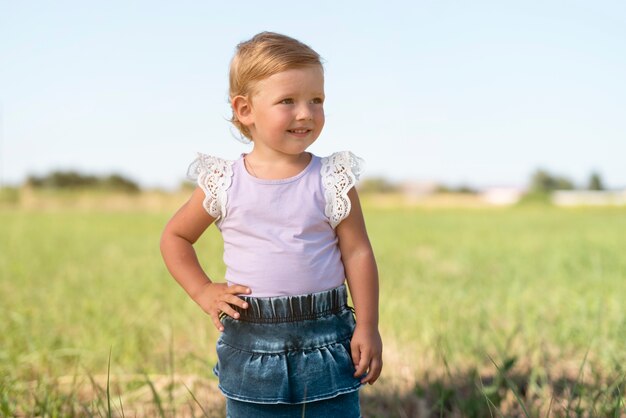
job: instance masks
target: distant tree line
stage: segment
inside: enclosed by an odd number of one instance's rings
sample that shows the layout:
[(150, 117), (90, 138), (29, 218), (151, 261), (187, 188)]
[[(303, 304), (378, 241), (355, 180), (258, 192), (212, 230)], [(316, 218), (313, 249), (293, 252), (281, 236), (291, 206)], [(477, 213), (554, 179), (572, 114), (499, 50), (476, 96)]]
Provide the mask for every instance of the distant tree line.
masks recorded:
[(140, 191), (138, 184), (118, 174), (113, 174), (101, 177), (82, 174), (75, 171), (53, 171), (47, 175), (39, 177), (32, 175), (28, 176), (25, 184), (30, 187), (44, 189), (99, 189), (135, 193)]
[[(118, 174), (113, 174), (102, 177), (84, 174), (74, 171), (54, 171), (42, 177), (32, 175), (28, 176), (25, 184), (30, 187), (45, 189), (100, 189), (135, 193), (140, 191), (139, 185), (133, 181)], [(573, 190), (577, 187), (571, 180), (565, 177), (551, 173), (543, 169), (538, 169), (531, 176), (528, 190), (530, 194), (549, 194), (556, 190)], [(382, 177), (370, 177), (362, 180), (359, 184), (359, 191), (365, 193), (393, 193), (401, 191), (401, 186)], [(477, 193), (476, 189), (466, 185), (454, 186), (440, 185), (436, 188), (437, 192), (467, 193), (468, 194)], [(588, 182), (581, 188), (587, 190), (605, 190), (604, 183), (599, 173), (593, 172), (590, 176)], [(190, 183), (186, 182), (181, 187), (191, 187)]]
[[(361, 180), (358, 185), (360, 193), (395, 193), (401, 191), (401, 186), (382, 177), (369, 177)], [(441, 193), (476, 193), (477, 191), (469, 186), (465, 185), (455, 186), (440, 185), (436, 187), (436, 192)]]
[(478, 191), (474, 188), (470, 187), (470, 186), (462, 184), (458, 186), (440, 185), (437, 187), (436, 191), (440, 193), (450, 193), (471, 194), (476, 194)]
[(398, 192), (400, 189), (398, 185), (382, 177), (368, 177), (370, 178), (365, 178), (360, 181), (358, 187), (359, 191), (363, 193), (391, 193)]
[[(531, 177), (529, 188), (529, 192), (534, 193), (550, 193), (556, 190), (573, 190), (577, 188), (571, 180), (561, 176), (552, 174), (543, 169), (537, 169)], [(596, 172), (592, 172), (586, 185), (584, 185), (581, 189), (598, 191), (605, 190), (603, 182), (600, 175)]]
[[(551, 173), (543, 169), (538, 169), (531, 175), (528, 186), (528, 192), (532, 194), (549, 194), (556, 190), (572, 190), (577, 189), (576, 185), (569, 179), (565, 177)], [(382, 177), (364, 178), (359, 184), (359, 191), (365, 193), (371, 192), (378, 193), (392, 193), (400, 191), (401, 187), (397, 184), (390, 181)], [(466, 185), (453, 186), (441, 184), (436, 187), (436, 192), (441, 193), (455, 193), (474, 194), (478, 192), (476, 188)], [(603, 181), (599, 173), (592, 172), (586, 184), (582, 185), (579, 189), (600, 191), (605, 189)]]

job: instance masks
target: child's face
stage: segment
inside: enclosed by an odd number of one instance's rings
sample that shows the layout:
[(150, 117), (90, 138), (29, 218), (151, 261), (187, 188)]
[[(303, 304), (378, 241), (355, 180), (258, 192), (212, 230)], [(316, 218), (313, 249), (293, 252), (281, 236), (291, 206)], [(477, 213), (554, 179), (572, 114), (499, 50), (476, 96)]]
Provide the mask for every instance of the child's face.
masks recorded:
[(251, 99), (250, 122), (245, 124), (249, 126), (255, 149), (263, 148), (284, 154), (294, 155), (302, 153), (317, 139), (321, 132), (325, 121), (323, 106), (324, 100), (324, 80), (322, 67), (316, 66), (311, 66), (302, 68), (288, 70), (273, 75), (256, 83)]

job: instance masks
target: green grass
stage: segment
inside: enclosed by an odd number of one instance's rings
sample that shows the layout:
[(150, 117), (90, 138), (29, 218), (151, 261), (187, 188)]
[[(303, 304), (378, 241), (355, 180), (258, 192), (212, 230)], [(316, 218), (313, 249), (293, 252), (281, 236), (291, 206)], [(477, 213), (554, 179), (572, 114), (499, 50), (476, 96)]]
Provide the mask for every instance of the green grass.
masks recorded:
[(368, 216), (370, 235), (378, 257), (382, 288), (381, 312), (388, 328), (403, 343), (435, 348), (440, 341), (447, 349), (448, 362), (481, 356), (484, 351), (496, 354), (498, 349), (515, 350), (516, 354), (536, 352), (543, 343), (566, 354), (582, 356), (590, 344), (594, 354), (608, 366), (617, 361), (626, 364), (626, 313), (623, 302), (626, 298), (626, 258), (622, 256), (626, 243), (626, 211), (606, 210), (513, 209), (509, 210), (443, 211), (369, 211)]
[[(369, 234), (377, 255), (381, 285), (381, 329), (385, 343), (385, 368), (382, 382), (363, 393), (387, 406), (387, 416), (405, 416), (410, 399), (424, 399), (434, 417), (460, 410), (462, 416), (500, 416), (496, 411), (510, 411), (507, 416), (545, 416), (553, 395), (559, 401), (550, 406), (552, 416), (623, 416), (626, 354), (626, 256), (626, 209), (565, 209), (531, 207), (503, 209), (383, 209), (365, 206)], [(208, 317), (192, 302), (169, 275), (159, 255), (159, 236), (171, 213), (150, 212), (26, 211), (3, 209), (0, 218), (0, 416), (18, 413), (49, 416), (76, 408), (76, 415), (128, 416), (135, 401), (123, 396), (150, 387), (144, 394), (155, 416), (167, 415), (182, 389), (192, 406), (204, 403), (196, 378), (172, 386), (177, 375), (211, 379), (217, 333)], [(202, 264), (211, 277), (220, 278), (224, 274), (219, 233), (212, 227), (196, 246)], [(92, 375), (89, 391), (70, 379)], [(401, 374), (410, 387), (396, 383)], [(370, 416), (377, 414), (377, 407), (370, 406)], [(109, 353), (111, 389), (108, 382)]]

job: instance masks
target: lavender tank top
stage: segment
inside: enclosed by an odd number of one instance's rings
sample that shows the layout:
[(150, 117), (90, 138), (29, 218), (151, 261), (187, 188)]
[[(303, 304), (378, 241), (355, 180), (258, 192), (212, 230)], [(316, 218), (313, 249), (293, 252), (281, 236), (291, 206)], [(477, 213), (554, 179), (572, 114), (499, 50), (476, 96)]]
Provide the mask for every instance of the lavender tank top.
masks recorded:
[(350, 152), (342, 151), (323, 158), (313, 155), (307, 167), (296, 176), (284, 179), (274, 180), (259, 179), (248, 173), (244, 165), (243, 154), (238, 160), (230, 161), (199, 153), (188, 169), (188, 177), (196, 181), (205, 193), (204, 208), (215, 219), (224, 241), (224, 261), (226, 265), (226, 279), (229, 284), (241, 284), (251, 288), (253, 297), (261, 297), (295, 295), (324, 291), (340, 286), (345, 281), (345, 272), (341, 259), (335, 227), (348, 216), (351, 206), (347, 193), (356, 184), (361, 172), (362, 160)]

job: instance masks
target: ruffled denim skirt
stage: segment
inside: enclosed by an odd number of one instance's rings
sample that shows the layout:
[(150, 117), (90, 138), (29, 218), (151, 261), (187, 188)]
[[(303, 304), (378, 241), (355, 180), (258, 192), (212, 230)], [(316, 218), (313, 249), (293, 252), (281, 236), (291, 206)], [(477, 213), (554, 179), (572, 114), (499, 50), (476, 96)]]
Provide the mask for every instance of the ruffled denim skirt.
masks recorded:
[(219, 380), (219, 387), (227, 399), (227, 413), (229, 417), (249, 416), (298, 417), (331, 416), (360, 417), (358, 390), (361, 385), (360, 379), (353, 376), (355, 371), (350, 354), (350, 342), (355, 326), (353, 310), (347, 303), (347, 288), (343, 285), (327, 291), (303, 295), (260, 298), (242, 296), (248, 304), (248, 309), (233, 308), (241, 314), (239, 320), (224, 315), (221, 320), (225, 328), (217, 342), (218, 363), (213, 369)]

